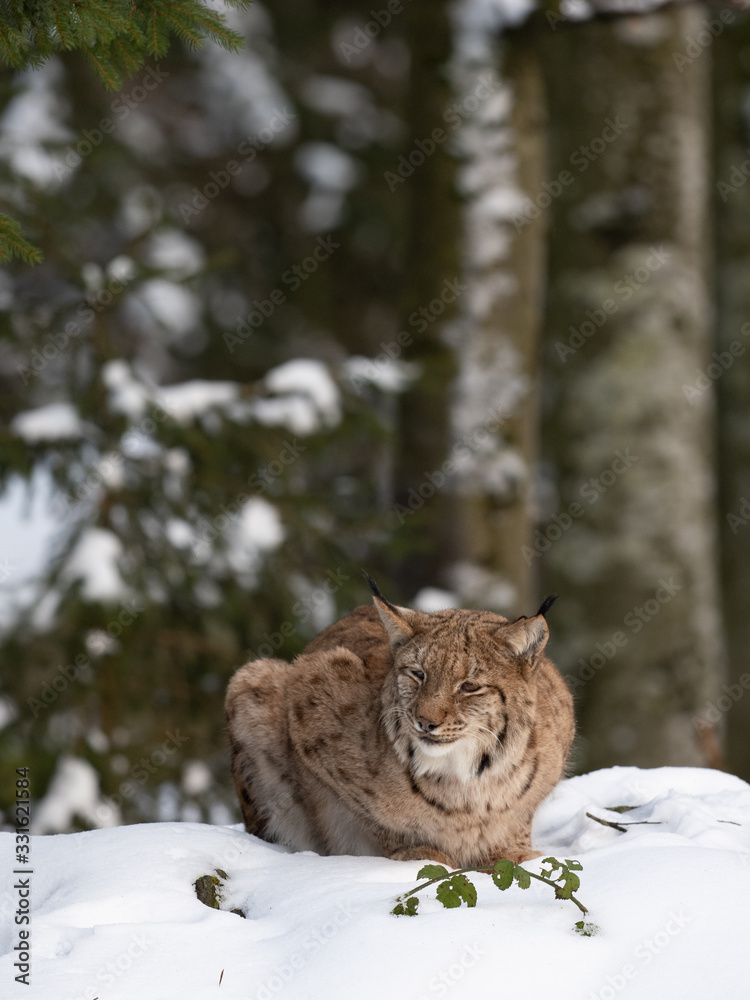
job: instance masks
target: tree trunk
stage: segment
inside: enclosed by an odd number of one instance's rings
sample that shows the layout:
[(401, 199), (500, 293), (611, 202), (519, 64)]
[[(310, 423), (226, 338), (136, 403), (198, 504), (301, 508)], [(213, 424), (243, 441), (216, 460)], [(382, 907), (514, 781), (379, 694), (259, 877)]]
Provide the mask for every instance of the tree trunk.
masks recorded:
[(715, 701), (724, 673), (717, 589), (713, 438), (714, 404), (711, 389), (690, 391), (712, 352), (707, 282), (708, 202), (709, 64), (702, 56), (678, 67), (675, 57), (702, 26), (703, 9), (691, 3), (640, 16), (559, 25), (548, 34), (545, 60), (551, 129), (550, 208), (536, 207), (551, 214), (550, 291), (546, 336), (545, 452), (554, 464), (553, 481), (543, 480), (540, 498), (545, 508), (534, 548), (548, 586), (563, 598), (551, 616), (554, 654), (577, 694), (579, 722), (586, 737), (577, 766), (587, 769), (612, 765), (699, 765), (708, 762), (707, 741), (701, 743), (700, 718), (707, 701)]
[[(448, 450), (449, 430), (449, 391), (455, 372), (453, 353), (441, 334), (454, 307), (444, 284), (459, 277), (458, 249), (459, 204), (455, 191), (456, 160), (450, 149), (450, 125), (445, 116), (453, 98), (446, 73), (451, 50), (450, 27), (445, 6), (413, 4), (406, 9), (407, 33), (412, 62), (408, 108), (408, 134), (398, 172), (395, 165), (389, 183), (394, 186), (408, 185), (408, 210), (404, 273), (403, 310), (404, 358), (420, 365), (420, 375), (400, 400), (394, 475), (395, 574), (402, 599), (410, 600), (421, 587), (443, 584), (442, 572), (454, 547), (450, 493), (436, 484)], [(436, 143), (433, 134), (437, 129), (445, 137)], [(402, 346), (395, 343), (393, 351), (400, 355)]]
[(722, 558), (722, 578), (729, 670), (728, 684), (716, 702), (706, 705), (701, 715), (718, 727), (726, 719), (727, 737), (727, 768), (750, 781), (750, 661), (750, 617), (747, 612), (747, 596), (750, 591), (750, 323), (750, 195), (746, 172), (750, 167), (750, 132), (743, 112), (750, 82), (746, 55), (750, 46), (750, 23), (745, 19), (731, 25), (714, 43), (714, 81), (716, 128), (716, 232), (717, 354), (710, 377), (716, 387), (718, 399), (719, 482), (719, 517)]
[(452, 485), (458, 496), (456, 516), (457, 558), (450, 579), (465, 604), (488, 607), (510, 615), (529, 614), (536, 598), (532, 564), (523, 555), (532, 533), (530, 488), (537, 459), (538, 415), (535, 366), (543, 312), (544, 224), (529, 226), (515, 223), (524, 201), (538, 192), (544, 175), (545, 141), (544, 99), (540, 62), (539, 25), (535, 22), (505, 35), (496, 50), (489, 45), (464, 57), (459, 36), (454, 67), (457, 94), (463, 107), (477, 107), (458, 135), (464, 162), (458, 184), (464, 197), (463, 250), (465, 292), (459, 304), (459, 318), (451, 336), (457, 355), (458, 375), (453, 402), (454, 443), (451, 455), (458, 468)]

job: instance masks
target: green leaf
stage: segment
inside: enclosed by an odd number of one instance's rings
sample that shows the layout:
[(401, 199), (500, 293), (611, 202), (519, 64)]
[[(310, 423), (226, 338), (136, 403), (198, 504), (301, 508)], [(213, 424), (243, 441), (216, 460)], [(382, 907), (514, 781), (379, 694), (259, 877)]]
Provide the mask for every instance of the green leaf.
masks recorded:
[(462, 901), (466, 902), (468, 907), (475, 907), (477, 899), (477, 894), (474, 885), (463, 875), (454, 875), (453, 877), (439, 884), (436, 891), (437, 899), (447, 908), (455, 908), (460, 906)]
[(583, 936), (588, 937), (594, 936), (599, 931), (599, 927), (594, 923), (581, 920), (574, 925), (575, 931)]
[(512, 885), (514, 876), (514, 865), (509, 859), (501, 859), (496, 862), (492, 876), (493, 881), (499, 890), (506, 890)]
[(431, 879), (440, 878), (449, 876), (449, 871), (444, 866), (436, 864), (429, 864), (424, 866), (423, 866), (417, 874), (418, 879), (424, 878)]
[(555, 891), (556, 898), (561, 899), (569, 899), (573, 893), (580, 887), (580, 880), (578, 876), (571, 872), (564, 870), (561, 874), (555, 881), (563, 883), (562, 886), (558, 885)]
[(514, 876), (520, 889), (528, 889), (531, 883), (531, 878), (528, 872), (522, 867), (518, 865), (515, 865), (513, 871)]
[(581, 871), (583, 868), (582, 864), (577, 860), (565, 859), (565, 863), (568, 869), (572, 871)]
[(477, 895), (476, 889), (472, 882), (464, 875), (454, 876), (454, 880), (457, 884), (457, 890), (466, 903), (468, 907), (476, 907)]
[(407, 899), (406, 904), (399, 902), (390, 913), (398, 916), (403, 915), (411, 916), (418, 915), (417, 912), (419, 901), (416, 896), (412, 896)]
[(619, 806), (609, 807), (605, 807), (609, 811), (613, 811), (622, 814), (640, 808), (639, 806), (633, 806), (621, 805)]
[(548, 857), (543, 859), (543, 864), (548, 864), (552, 867), (548, 869), (542, 869), (541, 875), (546, 878), (550, 878), (555, 870), (563, 868), (563, 864), (553, 857)]
[(452, 879), (439, 884), (436, 891), (437, 899), (447, 908), (454, 908), (461, 906), (461, 897), (452, 885)]

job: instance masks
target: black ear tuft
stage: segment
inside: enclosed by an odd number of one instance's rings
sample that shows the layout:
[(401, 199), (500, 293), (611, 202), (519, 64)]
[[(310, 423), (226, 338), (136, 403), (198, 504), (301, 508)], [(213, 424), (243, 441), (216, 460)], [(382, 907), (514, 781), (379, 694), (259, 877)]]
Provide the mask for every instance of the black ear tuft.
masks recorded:
[(369, 574), (365, 569), (362, 569), (362, 573), (371, 589), (374, 595), (382, 600), (385, 600), (376, 582)]
[(389, 608), (395, 611), (394, 607), (382, 594), (375, 580), (363, 568), (362, 572), (370, 587), (375, 597), (381, 601)]
[(552, 606), (558, 599), (558, 595), (551, 595), (545, 598), (537, 614), (537, 615), (541, 615), (546, 618), (546, 614)]

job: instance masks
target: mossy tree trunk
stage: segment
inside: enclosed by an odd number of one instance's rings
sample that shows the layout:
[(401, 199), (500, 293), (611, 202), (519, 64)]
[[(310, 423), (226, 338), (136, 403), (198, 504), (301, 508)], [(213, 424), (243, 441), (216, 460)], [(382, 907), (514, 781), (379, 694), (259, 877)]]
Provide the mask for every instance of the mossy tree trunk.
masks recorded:
[(559, 185), (551, 204), (550, 287), (545, 353), (548, 369), (543, 441), (555, 474), (542, 480), (543, 514), (535, 544), (547, 586), (563, 597), (552, 616), (553, 653), (576, 690), (580, 726), (587, 736), (576, 764), (585, 769), (612, 765), (705, 764), (711, 759), (697, 724), (707, 702), (715, 701), (724, 675), (717, 579), (714, 479), (714, 403), (712, 389), (689, 391), (711, 359), (712, 342), (707, 269), (709, 184), (710, 68), (706, 54), (678, 66), (674, 57), (702, 27), (703, 8), (689, 3), (644, 15), (559, 25), (549, 33), (545, 61), (551, 135), (550, 179)]

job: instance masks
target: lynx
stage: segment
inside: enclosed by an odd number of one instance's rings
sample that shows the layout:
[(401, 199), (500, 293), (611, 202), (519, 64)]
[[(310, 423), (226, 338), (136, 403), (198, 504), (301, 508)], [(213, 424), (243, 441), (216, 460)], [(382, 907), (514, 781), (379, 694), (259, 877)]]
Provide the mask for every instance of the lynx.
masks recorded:
[(230, 680), (226, 700), (233, 773), (247, 832), (294, 849), (320, 853), (379, 856), (405, 860), (428, 859), (455, 867), (489, 867), (502, 856), (518, 863), (538, 855), (531, 849), (531, 820), (538, 805), (560, 780), (574, 733), (572, 698), (560, 674), (543, 652), (549, 636), (545, 615), (554, 598), (547, 599), (536, 615), (512, 621), (485, 611), (449, 610), (427, 613), (391, 605), (373, 584), (374, 606), (361, 606), (317, 636), (293, 663), (263, 658), (244, 665)]

